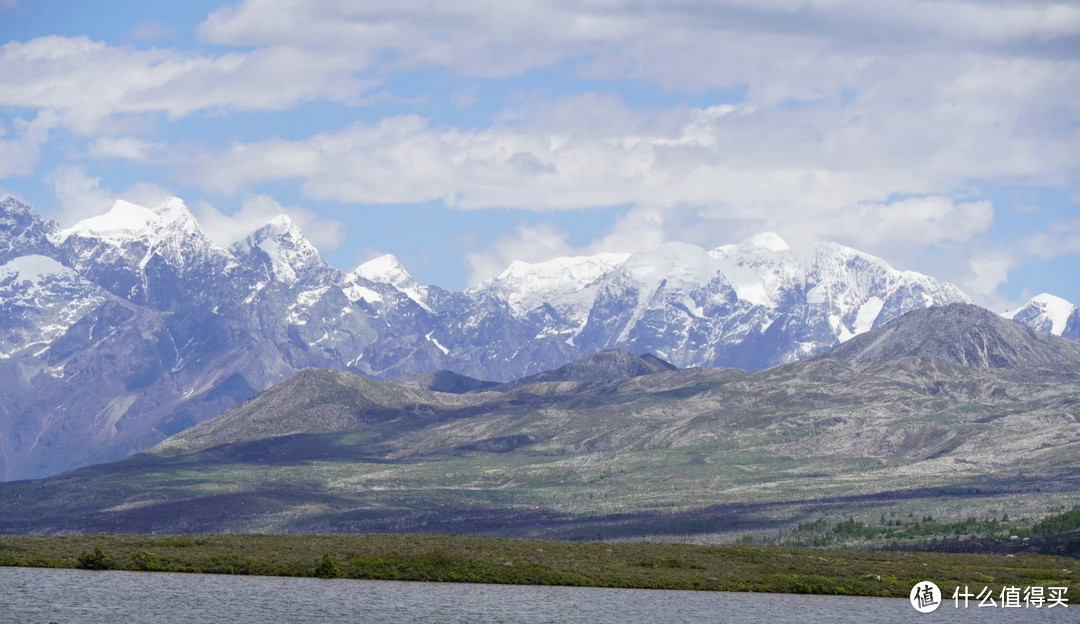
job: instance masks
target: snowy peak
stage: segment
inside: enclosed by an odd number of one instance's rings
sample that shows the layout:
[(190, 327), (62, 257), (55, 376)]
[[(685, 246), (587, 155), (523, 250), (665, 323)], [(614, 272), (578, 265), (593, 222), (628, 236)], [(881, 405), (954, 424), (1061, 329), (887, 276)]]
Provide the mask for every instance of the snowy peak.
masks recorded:
[(575, 291), (589, 287), (621, 265), (629, 258), (631, 254), (604, 253), (591, 256), (558, 257), (544, 262), (533, 263), (514, 261), (507, 269), (491, 280), (474, 288), (474, 290), (493, 290), (516, 294), (528, 299), (533, 294)]
[(1080, 339), (1080, 307), (1062, 298), (1046, 293), (1034, 297), (1023, 306), (1001, 316), (1019, 322), (1037, 331), (1074, 339)]
[(773, 252), (788, 251), (790, 248), (786, 241), (775, 232), (764, 232), (752, 237), (745, 242), (744, 246)]
[(731, 255), (746, 254), (775, 253), (787, 251), (791, 249), (787, 242), (778, 234), (774, 232), (761, 232), (740, 243), (721, 246), (716, 248), (710, 252), (713, 256), (722, 257)]
[(231, 247), (231, 251), (238, 259), (245, 260), (270, 280), (290, 285), (324, 276), (331, 270), (316, 248), (309, 242), (288, 215), (280, 214), (243, 240), (236, 243)]
[(543, 262), (533, 263), (516, 261), (496, 277), (469, 290), (474, 295), (489, 295), (506, 301), (512, 313), (520, 318), (545, 305), (549, 305), (576, 328), (584, 323), (596, 297), (598, 289), (605, 279), (630, 258), (630, 254), (620, 253), (603, 253), (591, 256), (560, 257)]
[(122, 245), (135, 240), (156, 240), (178, 231), (184, 234), (201, 234), (198, 224), (181, 199), (172, 197), (154, 210), (123, 200), (117, 200), (108, 212), (81, 220), (72, 227), (63, 229), (61, 233), (62, 241), (74, 236), (97, 239), (116, 245)]
[(23, 255), (34, 254), (50, 256), (57, 256), (58, 252), (52, 240), (58, 232), (58, 225), (53, 221), (43, 219), (35, 210), (11, 196), (6, 196), (0, 203), (0, 264)]
[(349, 286), (345, 293), (353, 300), (364, 299), (370, 302), (381, 300), (381, 296), (370, 289), (363, 286), (361, 282), (365, 281), (388, 285), (399, 291), (425, 310), (431, 310), (428, 300), (428, 289), (418, 284), (395, 255), (389, 254), (384, 254), (360, 265), (346, 277), (346, 282)]
[(384, 254), (360, 265), (352, 272), (356, 275), (373, 282), (388, 284), (400, 289), (417, 287), (417, 284), (396, 256), (392, 254)]
[(73, 236), (81, 236), (89, 238), (96, 238), (116, 243), (136, 238), (150, 237), (158, 220), (154, 212), (144, 207), (122, 200), (117, 200), (108, 212), (81, 220), (73, 226), (62, 230), (62, 235), (65, 240)]
[(603, 253), (591, 256), (582, 256), (560, 257), (542, 262), (532, 263), (521, 261), (515, 261), (492, 281), (519, 284), (525, 286), (539, 285), (553, 280), (570, 281), (580, 285), (588, 285), (625, 261), (631, 254), (611, 253)]
[(182, 231), (186, 234), (192, 234), (197, 233), (201, 235), (202, 231), (197, 221), (187, 207), (184, 201), (175, 197), (171, 197), (153, 211), (160, 224), (164, 227)]
[(698, 246), (682, 243), (670, 242), (656, 248), (631, 254), (619, 268), (619, 272), (638, 285), (642, 296), (653, 293), (663, 284), (667, 290), (675, 289), (689, 291), (708, 284), (721, 275), (721, 265), (714, 257)]
[(0, 219), (12, 219), (34, 215), (37, 215), (33, 208), (23, 203), (11, 195), (7, 195), (2, 199), (0, 199)]

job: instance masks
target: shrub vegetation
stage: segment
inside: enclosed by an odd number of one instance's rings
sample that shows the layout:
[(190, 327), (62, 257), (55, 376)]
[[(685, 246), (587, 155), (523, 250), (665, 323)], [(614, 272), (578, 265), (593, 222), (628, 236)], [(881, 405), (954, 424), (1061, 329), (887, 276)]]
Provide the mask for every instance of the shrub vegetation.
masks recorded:
[(831, 594), (906, 597), (916, 582), (931, 578), (949, 595), (957, 585), (988, 585), (997, 593), (1004, 586), (1066, 586), (1074, 596), (1080, 588), (1080, 566), (1075, 559), (1038, 555), (982, 555), (792, 548), (743, 544), (726, 546), (644, 543), (563, 542), (434, 535), (214, 535), (171, 536), (106, 534), (79, 536), (0, 536), (0, 565), (317, 577), (491, 583)]

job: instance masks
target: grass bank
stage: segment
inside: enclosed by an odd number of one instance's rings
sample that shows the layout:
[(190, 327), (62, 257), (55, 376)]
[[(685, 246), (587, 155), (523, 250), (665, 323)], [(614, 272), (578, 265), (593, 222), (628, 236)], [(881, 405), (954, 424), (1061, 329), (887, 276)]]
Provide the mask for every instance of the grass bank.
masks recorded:
[(562, 542), (438, 535), (151, 535), (107, 534), (70, 536), (0, 536), (0, 566), (76, 568), (367, 579), (794, 593), (907, 597), (914, 582), (933, 579), (948, 597), (956, 586), (991, 587), (997, 595), (1003, 586), (1067, 586), (1071, 603), (1080, 599), (1080, 560), (1040, 555), (982, 555), (789, 548), (748, 545), (728, 546), (699, 546), (680, 544)]

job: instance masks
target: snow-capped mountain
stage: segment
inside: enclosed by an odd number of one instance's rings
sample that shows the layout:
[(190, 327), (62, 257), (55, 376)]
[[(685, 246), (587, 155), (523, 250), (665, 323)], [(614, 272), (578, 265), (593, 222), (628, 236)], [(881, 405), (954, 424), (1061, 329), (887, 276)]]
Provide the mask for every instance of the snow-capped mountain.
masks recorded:
[(394, 255), (390, 254), (385, 254), (362, 264), (347, 276), (348, 283), (356, 285), (362, 280), (389, 285), (406, 296), (423, 309), (432, 311), (428, 301), (429, 289), (418, 284)]
[(281, 214), (242, 240), (231, 246), (230, 251), (238, 261), (254, 270), (261, 283), (276, 282), (291, 285), (301, 282), (316, 283), (323, 281), (332, 274), (332, 270), (312, 244), (306, 240), (300, 230), (287, 215)]
[(551, 369), (610, 347), (653, 353), (679, 366), (732, 366), (756, 370), (814, 355), (912, 310), (969, 300), (957, 288), (924, 275), (894, 269), (880, 259), (834, 243), (796, 252), (774, 233), (710, 250), (677, 242), (641, 252), (552, 259), (541, 263), (515, 262), (497, 277), (461, 293), (418, 284), (393, 255), (380, 256), (347, 273), (330, 266), (286, 215), (278, 216), (227, 249), (211, 241), (179, 198), (150, 209), (121, 201), (107, 212), (63, 229), (11, 197), (0, 203), (0, 477), (8, 479), (40, 476), (129, 454), (199, 422), (304, 369), (318, 366), (383, 378), (445, 369), (478, 378), (504, 382)]
[(55, 255), (56, 249), (52, 239), (60, 228), (55, 222), (43, 219), (30, 207), (9, 196), (0, 201), (0, 264), (5, 263), (14, 258), (27, 255), (42, 255), (48, 257)]
[(719, 247), (710, 251), (682, 243), (669, 243), (651, 251), (558, 259), (536, 264), (516, 262), (498, 277), (469, 291), (472, 296), (506, 303), (510, 315), (519, 322), (538, 328), (533, 340), (556, 338), (584, 353), (619, 347), (638, 352), (651, 352), (679, 366), (734, 366), (757, 369), (812, 356), (909, 311), (921, 308), (970, 300), (957, 288), (924, 275), (896, 270), (880, 259), (837, 244), (824, 243), (807, 253), (794, 252), (777, 234), (765, 233), (742, 244)]
[(1047, 293), (1043, 293), (1034, 297), (1021, 307), (1003, 314), (1003, 316), (1023, 324), (1037, 331), (1080, 341), (1080, 307), (1066, 300)]
[(85, 219), (69, 228), (61, 230), (53, 239), (59, 248), (64, 262), (86, 278), (125, 300), (159, 309), (180, 309), (190, 303), (186, 295), (199, 294), (208, 282), (224, 280), (235, 263), (228, 253), (211, 242), (204, 234), (182, 200), (172, 198), (153, 210), (120, 200), (105, 214)]

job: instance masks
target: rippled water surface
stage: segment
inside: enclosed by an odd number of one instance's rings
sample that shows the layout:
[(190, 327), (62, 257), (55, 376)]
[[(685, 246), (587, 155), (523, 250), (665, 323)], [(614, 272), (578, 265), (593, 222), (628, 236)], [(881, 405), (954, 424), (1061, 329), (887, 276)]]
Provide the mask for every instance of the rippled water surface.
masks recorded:
[(428, 583), (202, 575), (11, 568), (0, 568), (0, 622), (27, 624), (120, 624), (170, 622), (200, 624), (352, 622), (375, 623), (506, 623), (601, 624), (702, 622), (797, 622), (801, 624), (884, 622), (1080, 622), (1080, 605), (1050, 610), (954, 609), (950, 601), (933, 614), (921, 615), (914, 611), (907, 600), (794, 595)]

